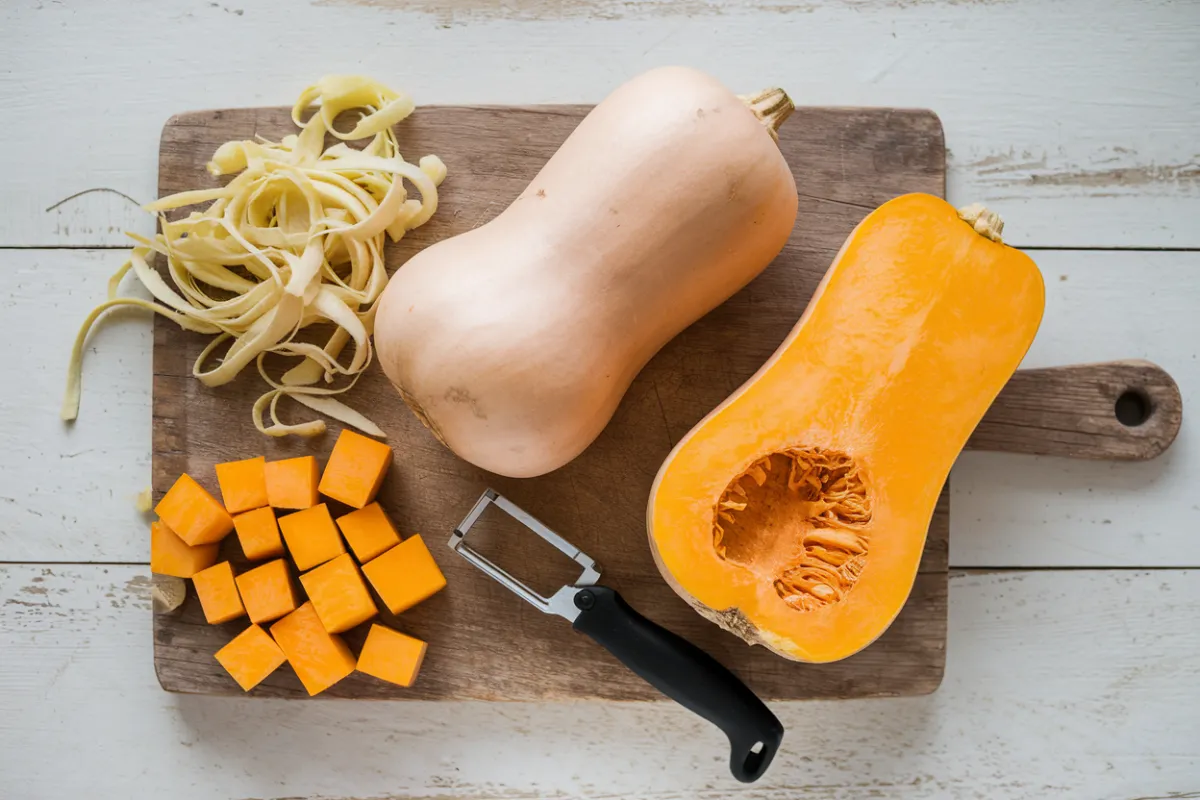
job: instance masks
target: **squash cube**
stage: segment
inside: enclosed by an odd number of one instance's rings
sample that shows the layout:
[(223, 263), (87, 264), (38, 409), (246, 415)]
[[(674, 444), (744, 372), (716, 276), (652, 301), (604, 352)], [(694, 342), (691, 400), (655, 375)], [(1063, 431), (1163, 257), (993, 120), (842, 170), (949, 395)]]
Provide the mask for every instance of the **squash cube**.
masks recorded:
[(191, 546), (218, 542), (234, 528), (231, 516), (213, 496), (191, 477), (185, 473), (181, 475), (154, 509), (159, 517), (178, 537)]
[(319, 490), (321, 494), (360, 510), (373, 500), (392, 461), (392, 449), (386, 444), (344, 428), (331, 453), (320, 481)]
[(344, 554), (300, 576), (300, 581), (325, 629), (330, 633), (342, 633), (374, 617), (378, 612), (358, 568), (349, 553)]
[(356, 662), (354, 656), (344, 641), (339, 636), (326, 632), (311, 602), (307, 602), (290, 614), (272, 625), (270, 632), (291, 665), (310, 696), (318, 694), (332, 686), (355, 670)]
[(181, 578), (191, 578), (194, 574), (215, 564), (218, 560), (219, 544), (215, 543), (195, 546), (190, 546), (181, 539), (161, 520), (151, 523), (150, 566), (153, 573)]
[(316, 458), (312, 456), (305, 456), (296, 458), (267, 462), (264, 466), (266, 490), (269, 505), (275, 508), (288, 509), (307, 509), (319, 503), (318, 490), (319, 469)]
[(309, 570), (346, 552), (345, 547), (326, 505), (322, 503), (311, 508), (281, 517), (278, 521), (288, 549), (297, 568), (302, 572)]
[(246, 558), (255, 561), (282, 556), (285, 550), (273, 508), (263, 507), (235, 515), (233, 519), (236, 532)]
[(244, 691), (250, 691), (286, 661), (283, 652), (272, 638), (259, 625), (253, 624), (215, 653), (215, 658), (234, 679)]
[(392, 614), (398, 614), (426, 599), (445, 587), (447, 582), (419, 534), (411, 537), (363, 566), (363, 572)]
[(216, 464), (215, 469), (218, 482), (225, 508), (231, 515), (263, 507), (268, 505), (265, 476), (265, 457), (260, 456), (255, 458)]
[(401, 542), (401, 538), (379, 503), (372, 503), (362, 508), (337, 518), (336, 523), (358, 561), (365, 564)]
[(235, 580), (251, 622), (257, 624), (274, 620), (294, 611), (298, 604), (298, 599), (284, 559), (277, 559), (239, 575)]
[(379, 624), (372, 624), (357, 663), (357, 670), (382, 680), (406, 687), (413, 685), (420, 668), (428, 646), (425, 642)]
[(225, 561), (198, 572), (192, 576), (193, 586), (199, 599), (207, 621), (211, 624), (220, 624), (242, 616), (246, 613), (236, 585), (232, 568), (229, 562)]

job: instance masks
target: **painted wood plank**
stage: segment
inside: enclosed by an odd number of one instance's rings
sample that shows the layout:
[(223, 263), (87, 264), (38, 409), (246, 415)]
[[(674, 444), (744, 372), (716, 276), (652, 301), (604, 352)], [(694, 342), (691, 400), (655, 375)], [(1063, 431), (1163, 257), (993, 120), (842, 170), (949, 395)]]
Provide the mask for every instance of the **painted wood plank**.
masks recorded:
[(157, 688), (151, 664), (148, 585), (143, 567), (9, 565), (0, 568), (0, 720), (0, 787), (20, 787), (21, 798), (168, 796), (175, 798), (502, 798), (621, 797), (629, 800), (853, 798), (1058, 797), (1146, 798), (1200, 790), (1200, 719), (1193, 713), (1200, 700), (1200, 571), (1093, 571), (956, 574), (951, 581), (951, 630), (947, 676), (939, 691), (928, 697), (782, 704), (776, 707), (789, 732), (774, 766), (761, 782), (745, 789), (727, 776), (721, 735), (671, 703), (372, 703), (334, 700), (305, 703), (266, 699), (171, 696)]
[[(151, 221), (134, 206), (153, 197), (156, 148), (160, 127), (171, 114), (193, 108), (284, 104), (323, 72), (362, 71), (413, 91), (420, 103), (596, 102), (621, 81), (655, 64), (686, 63), (706, 69), (743, 92), (768, 82), (784, 85), (801, 104), (930, 106), (943, 117), (950, 154), (950, 199), (988, 202), (1006, 217), (1011, 242), (1047, 246), (1200, 246), (1200, 156), (1193, 133), (1200, 125), (1200, 20), (1191, 3), (1151, 0), (1142, 3), (1017, 0), (1001, 3), (792, 0), (654, 2), (529, 0), (498, 4), (476, 0), (348, 0), (297, 5), (280, 0), (247, 4), (193, 0), (163, 0), (116, 12), (100, 3), (25, 1), (0, 9), (0, 27), (9, 34), (0, 55), (0, 97), (6, 98), (6, 124), (0, 131), (0, 172), (5, 175), (5, 215), (0, 227), (0, 245), (120, 245), (125, 228), (148, 232)], [(277, 43), (303, 42), (304, 59), (278, 58)], [(286, 35), (263, 37), (286, 18)]]
[(989, 407), (965, 447), (970, 450), (1104, 460), (1145, 461), (1161, 456), (1173, 444), (1181, 428), (1183, 400), (1177, 384), (1168, 372), (1149, 361), (1134, 359), (1016, 371)]
[[(0, 561), (145, 561), (144, 525), (132, 505), (135, 494), (150, 485), (150, 323), (144, 314), (131, 314), (99, 332), (88, 349), (80, 420), (72, 427), (63, 426), (57, 417), (68, 353), (78, 322), (102, 295), (108, 274), (120, 264), (121, 254), (102, 251), (0, 251), (0, 339), (10, 343), (9, 375), (21, 377), (0, 386), (0, 486)], [(1200, 427), (1186, 423), (1166, 455), (1146, 463), (1089, 462), (988, 453), (964, 453), (954, 471), (952, 566), (1200, 566), (1200, 508), (1193, 493), (1200, 474)], [(1048, 306), (1044, 323), (1024, 366), (1039, 367), (1125, 357), (1149, 358), (1167, 369), (1179, 383), (1186, 408), (1200, 392), (1200, 253), (1105, 253), (1052, 251), (1034, 253), (1047, 278)]]
[[(108, 277), (122, 264), (122, 253), (114, 251), (41, 250), (0, 250), (0, 339), (7, 346), (6, 375), (0, 382), (0, 531), (0, 561), (147, 561), (147, 529), (134, 504), (137, 493), (150, 487), (151, 322), (147, 311), (119, 312), (89, 339), (84, 364), (84, 418), (77, 425), (65, 425), (59, 418), (69, 356), (76, 332), (91, 308), (104, 299)], [(136, 281), (132, 279), (124, 284), (133, 291)]]

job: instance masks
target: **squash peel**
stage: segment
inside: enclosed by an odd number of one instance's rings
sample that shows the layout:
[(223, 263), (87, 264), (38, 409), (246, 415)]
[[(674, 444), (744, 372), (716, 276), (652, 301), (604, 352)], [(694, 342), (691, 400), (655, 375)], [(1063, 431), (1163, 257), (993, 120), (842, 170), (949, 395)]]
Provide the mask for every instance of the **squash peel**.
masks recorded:
[[(291, 114), (300, 131), (274, 142), (263, 139), (227, 142), (216, 150), (206, 168), (214, 176), (234, 175), (225, 187), (179, 192), (142, 206), (159, 217), (160, 231), (151, 239), (127, 233), (137, 243), (108, 283), (107, 298), (84, 319), (72, 348), (61, 418), (68, 421), (78, 418), (84, 346), (91, 328), (113, 307), (132, 306), (158, 313), (188, 330), (214, 337), (193, 364), (193, 376), (209, 387), (227, 384), (252, 364), (270, 388), (252, 405), (252, 418), (258, 431), (273, 436), (322, 434), (326, 426), (321, 418), (288, 425), (277, 414), (278, 399), (286, 396), (312, 410), (378, 437), (386, 436), (374, 423), (335, 397), (351, 389), (373, 358), (372, 341), (376, 302), (388, 279), (384, 261), (385, 235), (394, 242), (434, 215), (446, 165), (430, 154), (414, 165), (402, 158), (392, 128), (415, 110), (411, 97), (363, 76), (326, 76), (302, 92)], [(300, 360), (277, 380), (270, 377), (263, 360), (268, 353)], [(120, 283), (132, 271), (154, 299), (120, 295)], [(334, 327), (324, 345), (301, 340), (299, 333), (313, 324)], [(343, 134), (333, 126), (339, 115), (353, 111), (360, 115), (352, 130)], [(167, 219), (166, 212), (206, 203), (207, 207), (176, 220)], [(344, 141), (370, 139), (362, 150), (349, 147)], [(162, 272), (150, 265), (155, 255), (166, 263)], [(415, 187), (419, 199), (409, 197), (405, 181)], [(341, 352), (353, 342), (353, 355), (344, 360)], [(303, 112), (316, 104), (316, 112), (305, 122)], [(325, 148), (327, 133), (341, 141)]]

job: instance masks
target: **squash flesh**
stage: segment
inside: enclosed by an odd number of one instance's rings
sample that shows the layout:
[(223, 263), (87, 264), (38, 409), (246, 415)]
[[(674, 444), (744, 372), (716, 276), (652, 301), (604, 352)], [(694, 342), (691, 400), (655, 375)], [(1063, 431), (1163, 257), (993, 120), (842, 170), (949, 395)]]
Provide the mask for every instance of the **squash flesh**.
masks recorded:
[[(849, 237), (796, 327), (768, 362), (730, 398), (698, 424), (667, 458), (652, 489), (648, 515), (650, 540), (661, 570), (676, 590), (702, 612), (751, 641), (798, 660), (821, 662), (847, 657), (873, 641), (890, 625), (911, 591), (936, 501), (952, 464), (987, 407), (1021, 361), (1040, 323), (1045, 298), (1041, 275), (1029, 257), (975, 232), (945, 201), (926, 195), (906, 195), (888, 202), (867, 217)], [(767, 456), (793, 451), (835, 453), (861, 482), (860, 517), (824, 525), (816, 517), (836, 499), (826, 486), (804, 504), (789, 496), (786, 480), (756, 495), (758, 504), (791, 505), (790, 513), (759, 509), (758, 531), (740, 534), (760, 554), (729, 559), (729, 532), (740, 516), (753, 529), (752, 509), (719, 509), (740, 477)], [(825, 548), (847, 556), (836, 581), (813, 562), (822, 561), (814, 534), (824, 530), (856, 546)]]
[(809, 448), (795, 448), (758, 459), (745, 473), (732, 481), (717, 503), (713, 542), (719, 556), (772, 578), (777, 592), (791, 607), (809, 611), (840, 600), (856, 583), (866, 562), (871, 505), (862, 471), (848, 454)]

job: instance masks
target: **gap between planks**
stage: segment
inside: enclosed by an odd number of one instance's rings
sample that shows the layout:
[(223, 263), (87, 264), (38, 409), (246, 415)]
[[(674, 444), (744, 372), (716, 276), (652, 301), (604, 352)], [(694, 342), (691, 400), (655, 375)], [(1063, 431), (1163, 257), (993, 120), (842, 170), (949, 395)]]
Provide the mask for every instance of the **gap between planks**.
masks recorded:
[(0, 245), (0, 251), (48, 251), (65, 250), (72, 251), (87, 250), (110, 251), (125, 251), (130, 250), (132, 246), (107, 244), (105, 245)]

